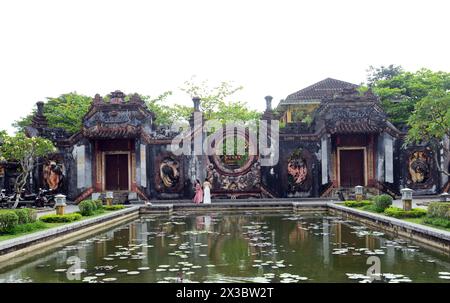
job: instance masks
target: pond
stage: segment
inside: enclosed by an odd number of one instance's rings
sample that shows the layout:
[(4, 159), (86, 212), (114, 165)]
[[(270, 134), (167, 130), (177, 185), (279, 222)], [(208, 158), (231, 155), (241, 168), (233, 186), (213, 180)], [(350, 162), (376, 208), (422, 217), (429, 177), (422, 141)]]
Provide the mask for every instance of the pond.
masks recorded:
[[(326, 213), (254, 212), (233, 213), (213, 212), (204, 214), (179, 212), (169, 215), (155, 215), (145, 216), (99, 234), (62, 246), (19, 262), (12, 260), (0, 268), (0, 282), (81, 282), (85, 283), (112, 282), (281, 282), (286, 283), (341, 282), (363, 283), (370, 282), (406, 283), (411, 282), (450, 282), (450, 256), (363, 226), (356, 222), (330, 216)], [(367, 275), (368, 268), (375, 268), (374, 275)]]

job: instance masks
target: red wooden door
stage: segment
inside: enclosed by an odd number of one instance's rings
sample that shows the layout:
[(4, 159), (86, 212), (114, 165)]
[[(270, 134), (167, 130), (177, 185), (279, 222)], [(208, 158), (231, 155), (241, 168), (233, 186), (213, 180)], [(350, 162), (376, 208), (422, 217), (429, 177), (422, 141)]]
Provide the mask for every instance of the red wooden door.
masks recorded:
[(356, 150), (340, 150), (340, 186), (345, 187), (353, 187), (359, 185), (365, 186), (365, 180), (364, 176), (365, 172), (364, 167), (364, 150), (360, 149)]
[(128, 161), (128, 154), (112, 154), (110, 155), (105, 155), (105, 190), (129, 190)]

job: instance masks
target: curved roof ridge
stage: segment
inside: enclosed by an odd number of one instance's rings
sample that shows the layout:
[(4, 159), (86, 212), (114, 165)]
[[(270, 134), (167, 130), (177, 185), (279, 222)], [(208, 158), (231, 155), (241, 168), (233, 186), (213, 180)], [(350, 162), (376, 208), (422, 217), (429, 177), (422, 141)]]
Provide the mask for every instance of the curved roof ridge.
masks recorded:
[(329, 77), (326, 78), (300, 90), (287, 96), (287, 97), (281, 104), (288, 104), (297, 103), (302, 100), (316, 100), (321, 101), (328, 97), (333, 97), (334, 93), (339, 92), (346, 88), (355, 88), (360, 86), (358, 85)]

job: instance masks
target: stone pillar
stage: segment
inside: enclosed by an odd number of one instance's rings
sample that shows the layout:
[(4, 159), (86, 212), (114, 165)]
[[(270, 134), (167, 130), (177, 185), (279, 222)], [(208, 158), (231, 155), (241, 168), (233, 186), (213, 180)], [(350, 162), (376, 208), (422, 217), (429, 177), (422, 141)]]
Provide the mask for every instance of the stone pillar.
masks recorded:
[(392, 183), (394, 182), (394, 168), (393, 161), (394, 163), (393, 154), (393, 139), (390, 135), (386, 134), (384, 137), (385, 149), (385, 182)]
[(272, 101), (273, 97), (271, 96), (267, 96), (265, 97), (266, 103), (266, 111), (271, 111), (272, 109)]
[(356, 201), (360, 201), (363, 200), (363, 191), (364, 187), (359, 185), (355, 187), (355, 197)]
[(112, 206), (113, 204), (113, 192), (106, 192), (106, 202), (107, 206)]
[(64, 215), (65, 213), (66, 200), (66, 196), (61, 194), (59, 194), (55, 196), (55, 204), (56, 214), (59, 215)]
[(197, 96), (195, 97), (193, 97), (192, 100), (194, 104), (194, 111), (198, 112), (199, 110), (200, 112), (200, 101), (201, 99)]
[(412, 209), (412, 196), (413, 190), (408, 188), (405, 188), (401, 190), (402, 196), (403, 210), (408, 211)]

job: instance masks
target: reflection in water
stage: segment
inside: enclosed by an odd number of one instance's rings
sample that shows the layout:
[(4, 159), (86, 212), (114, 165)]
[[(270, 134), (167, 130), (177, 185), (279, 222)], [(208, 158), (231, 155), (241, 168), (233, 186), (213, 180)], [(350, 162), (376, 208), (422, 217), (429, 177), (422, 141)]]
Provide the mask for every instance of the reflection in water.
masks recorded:
[[(450, 275), (450, 256), (425, 249), (403, 240), (393, 238), (350, 221), (315, 213), (297, 215), (290, 213), (277, 212), (269, 214), (256, 212), (234, 213), (210, 213), (206, 215), (180, 212), (172, 215), (160, 215), (146, 216), (101, 234), (68, 245), (55, 248), (53, 252), (37, 255), (19, 263), (12, 261), (0, 271), (0, 281), (31, 282), (185, 282), (193, 281), (206, 282), (216, 281), (231, 282), (350, 282), (367, 281), (366, 272), (369, 266), (365, 263), (370, 255), (380, 257), (383, 282), (448, 282)], [(79, 257), (81, 268), (74, 271), (66, 261), (73, 256)], [(80, 280), (68, 280), (67, 270), (72, 273), (81, 272)]]

